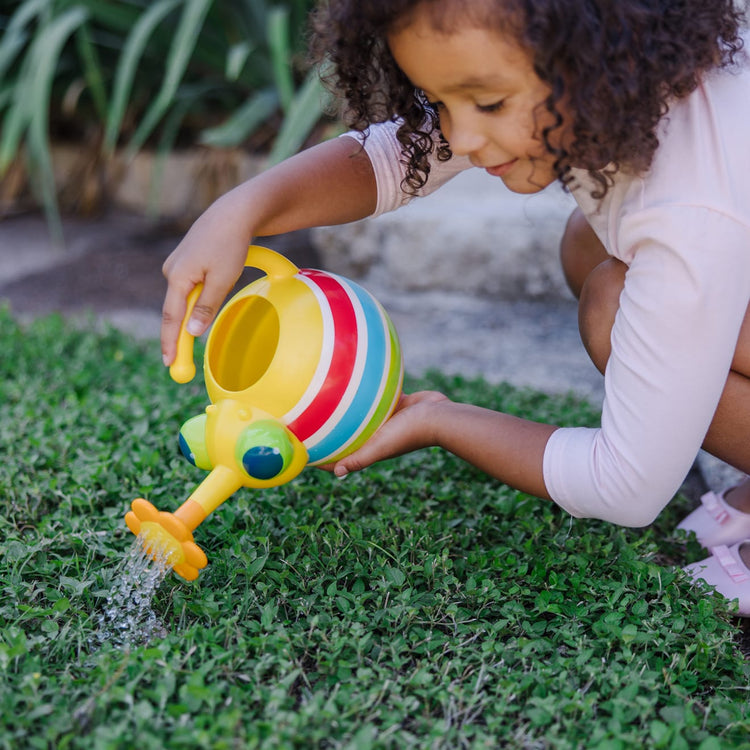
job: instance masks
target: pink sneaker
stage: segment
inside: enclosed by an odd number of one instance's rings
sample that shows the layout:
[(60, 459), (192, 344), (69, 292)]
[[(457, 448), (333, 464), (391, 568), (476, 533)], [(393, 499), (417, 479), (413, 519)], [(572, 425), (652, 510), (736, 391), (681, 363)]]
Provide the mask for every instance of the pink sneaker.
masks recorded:
[(738, 600), (736, 614), (743, 617), (750, 617), (750, 571), (743, 561), (739, 553), (740, 547), (750, 543), (750, 539), (739, 542), (731, 547), (720, 545), (712, 548), (712, 556), (683, 568), (695, 581), (702, 580), (730, 601)]
[(701, 497), (701, 505), (692, 512), (677, 526), (677, 530), (683, 530), (687, 532), (694, 531), (700, 544), (707, 549), (720, 545), (732, 545), (739, 541), (750, 538), (750, 514), (738, 510), (729, 505), (724, 498), (727, 490), (720, 494), (708, 492)]

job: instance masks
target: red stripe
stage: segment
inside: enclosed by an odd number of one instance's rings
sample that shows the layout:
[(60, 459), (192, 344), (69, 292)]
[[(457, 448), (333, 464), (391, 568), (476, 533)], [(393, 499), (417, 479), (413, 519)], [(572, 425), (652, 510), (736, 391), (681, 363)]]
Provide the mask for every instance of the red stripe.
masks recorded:
[(334, 332), (334, 343), (331, 363), (321, 388), (307, 409), (296, 419), (287, 426), (300, 441), (304, 441), (320, 429), (331, 416), (341, 400), (350, 381), (356, 358), (358, 342), (357, 322), (353, 305), (346, 291), (337, 280), (328, 274), (310, 269), (303, 269), (298, 273), (305, 276), (318, 286), (328, 302), (332, 313)]

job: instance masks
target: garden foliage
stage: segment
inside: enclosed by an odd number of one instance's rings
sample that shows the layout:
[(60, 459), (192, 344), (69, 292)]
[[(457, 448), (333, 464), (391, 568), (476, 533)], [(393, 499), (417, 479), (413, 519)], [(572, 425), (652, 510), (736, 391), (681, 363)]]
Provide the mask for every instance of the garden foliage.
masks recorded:
[(177, 142), (199, 143), (223, 148), (245, 144), (269, 153), (274, 162), (294, 153), (321, 119), (327, 100), (316, 72), (304, 65), (307, 17), (313, 0), (243, 0), (23, 0), (0, 3), (0, 179), (23, 156), (37, 192), (53, 219), (57, 210), (50, 150), (50, 134), (71, 138), (91, 152), (91, 159), (109, 160), (119, 146), (130, 157), (147, 144), (166, 154)]

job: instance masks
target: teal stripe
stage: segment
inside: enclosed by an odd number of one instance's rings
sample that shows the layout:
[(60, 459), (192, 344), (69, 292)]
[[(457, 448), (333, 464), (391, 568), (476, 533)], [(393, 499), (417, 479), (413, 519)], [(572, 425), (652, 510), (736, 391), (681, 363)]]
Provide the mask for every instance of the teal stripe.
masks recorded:
[(338, 277), (341, 283), (348, 286), (357, 297), (362, 305), (367, 333), (367, 349), (364, 368), (361, 381), (351, 404), (328, 434), (315, 445), (306, 445), (309, 455), (309, 464), (326, 462), (363, 430), (368, 428), (372, 420), (364, 424), (376, 400), (387, 394), (381, 394), (385, 369), (390, 370), (391, 361), (387, 361), (389, 321), (382, 308), (372, 295), (354, 282)]

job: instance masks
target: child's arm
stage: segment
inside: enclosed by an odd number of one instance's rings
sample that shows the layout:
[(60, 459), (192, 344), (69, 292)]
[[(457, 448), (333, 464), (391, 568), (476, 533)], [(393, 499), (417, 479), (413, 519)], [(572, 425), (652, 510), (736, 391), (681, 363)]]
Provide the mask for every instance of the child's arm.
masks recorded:
[(350, 471), (358, 470), (378, 461), (425, 447), (438, 446), (453, 453), (488, 474), (522, 491), (538, 497), (550, 499), (543, 478), (543, 455), (548, 438), (557, 428), (467, 404), (450, 401), (440, 393), (429, 391), (403, 396), (395, 413), (361, 449), (337, 462), (333, 472), (338, 476), (344, 476)]
[(273, 235), (308, 227), (343, 223), (363, 218), (373, 213), (378, 198), (374, 174), (369, 158), (355, 139), (346, 137), (331, 140), (298, 154), (239, 186), (220, 198), (202, 214), (163, 265), (168, 287), (163, 308), (161, 344), (165, 365), (173, 362), (179, 328), (185, 314), (187, 294), (199, 283), (205, 285), (190, 320), (190, 334), (197, 335), (203, 333), (215, 316), (226, 295), (241, 274), (248, 247), (253, 237)]

